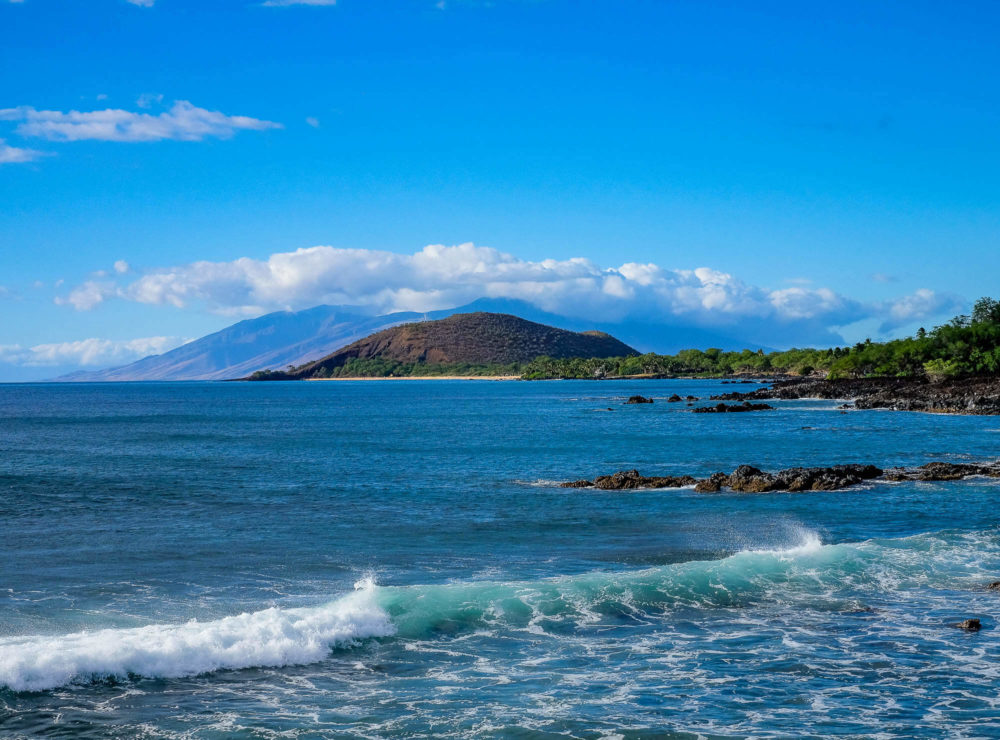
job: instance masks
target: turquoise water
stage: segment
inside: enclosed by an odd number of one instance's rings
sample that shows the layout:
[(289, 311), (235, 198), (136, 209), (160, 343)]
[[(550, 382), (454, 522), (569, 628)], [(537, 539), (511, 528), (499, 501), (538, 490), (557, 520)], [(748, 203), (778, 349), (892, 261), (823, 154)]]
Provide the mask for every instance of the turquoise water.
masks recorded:
[[(834, 401), (778, 401), (776, 412), (698, 416), (665, 397), (730, 390), (716, 381), (572, 382), (401, 381), (360, 383), (0, 385), (0, 733), (13, 736), (194, 738), (363, 737), (1000, 737), (1000, 594), (982, 588), (1000, 577), (1000, 481), (983, 479), (946, 483), (880, 483), (826, 493), (696, 494), (692, 489), (607, 492), (559, 489), (553, 483), (636, 467), (644, 474), (704, 475), (748, 462), (762, 468), (858, 462), (886, 465), (997, 458), (1000, 418), (838, 410)], [(972, 635), (947, 626), (970, 616), (982, 619), (983, 631)], [(661, 399), (651, 406), (621, 406), (633, 392)]]

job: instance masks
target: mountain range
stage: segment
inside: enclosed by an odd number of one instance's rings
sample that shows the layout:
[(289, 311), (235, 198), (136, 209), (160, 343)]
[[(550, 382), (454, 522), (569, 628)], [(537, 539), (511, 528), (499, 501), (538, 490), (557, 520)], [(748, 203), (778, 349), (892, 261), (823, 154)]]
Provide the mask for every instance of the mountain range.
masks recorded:
[(460, 313), (485, 312), (511, 314), (530, 321), (574, 331), (594, 330), (612, 334), (626, 344), (641, 351), (673, 352), (690, 347), (741, 349), (747, 344), (731, 337), (694, 327), (667, 327), (652, 320), (615, 323), (595, 323), (545, 312), (526, 302), (510, 299), (481, 299), (464, 306), (425, 313), (407, 312), (373, 315), (363, 308), (325, 305), (299, 311), (281, 311), (242, 321), (164, 353), (143, 358), (127, 365), (94, 371), (81, 371), (62, 376), (54, 380), (85, 382), (157, 380), (219, 380), (243, 377), (262, 369), (282, 370), (314, 361), (383, 329), (409, 322), (439, 319)]

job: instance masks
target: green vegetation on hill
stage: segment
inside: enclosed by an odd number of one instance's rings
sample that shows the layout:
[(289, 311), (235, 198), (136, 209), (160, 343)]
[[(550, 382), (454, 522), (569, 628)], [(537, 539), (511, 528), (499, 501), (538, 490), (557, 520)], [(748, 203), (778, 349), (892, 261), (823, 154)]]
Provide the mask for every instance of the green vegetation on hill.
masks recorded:
[[(768, 353), (746, 349), (738, 352), (726, 352), (719, 349), (683, 350), (673, 355), (650, 354), (603, 358), (554, 358), (542, 356), (528, 362), (498, 363), (446, 363), (404, 362), (381, 357), (348, 359), (340, 366), (320, 369), (313, 377), (388, 377), (458, 375), (513, 375), (528, 379), (586, 379), (631, 376), (698, 376), (707, 377), (744, 374), (810, 374), (823, 371), (831, 378), (858, 377), (928, 377), (1000, 376), (1000, 302), (985, 297), (976, 303), (971, 316), (959, 316), (931, 331), (919, 330), (916, 336), (882, 343), (867, 341), (852, 346), (823, 349), (793, 349)], [(253, 379), (285, 379), (287, 374), (264, 371), (254, 374)]]
[(922, 329), (913, 337), (880, 343), (867, 340), (853, 346), (824, 349), (796, 349), (767, 353), (760, 351), (725, 352), (718, 349), (684, 350), (674, 355), (651, 354), (606, 360), (588, 359), (555, 360), (540, 358), (522, 368), (525, 379), (607, 377), (645, 375), (675, 375), (716, 376), (743, 374), (791, 374), (808, 375), (818, 371), (827, 373), (829, 378), (858, 377), (947, 377), (1000, 375), (1000, 302), (984, 297), (976, 303), (971, 316), (959, 316), (929, 332)]
[(609, 335), (598, 332), (573, 332), (528, 321), (512, 315), (483, 312), (465, 314), (455, 314), (444, 319), (404, 324), (380, 331), (340, 349), (314, 362), (289, 370), (287, 374), (293, 378), (374, 377), (436, 374), (493, 374), (492, 369), (527, 362), (540, 355), (560, 357), (599, 357), (624, 356), (636, 351)]

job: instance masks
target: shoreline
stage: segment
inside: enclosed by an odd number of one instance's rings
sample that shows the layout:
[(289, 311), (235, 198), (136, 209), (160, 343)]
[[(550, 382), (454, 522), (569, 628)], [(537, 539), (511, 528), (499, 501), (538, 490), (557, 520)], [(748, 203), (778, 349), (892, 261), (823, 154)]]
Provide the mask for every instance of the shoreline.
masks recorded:
[(521, 376), (489, 375), (436, 375), (432, 376), (383, 376), (323, 378), (306, 378), (306, 382), (349, 381), (404, 381), (427, 380), (472, 380), (495, 381), (512, 381), (521, 380)]
[(935, 382), (925, 378), (877, 378), (837, 379), (799, 378), (779, 381), (767, 387), (745, 392), (730, 392), (712, 396), (710, 400), (726, 400), (749, 401), (775, 399), (809, 399), (832, 400), (850, 399), (857, 410), (881, 409), (942, 414), (969, 415), (1000, 415), (1000, 377), (968, 377)]

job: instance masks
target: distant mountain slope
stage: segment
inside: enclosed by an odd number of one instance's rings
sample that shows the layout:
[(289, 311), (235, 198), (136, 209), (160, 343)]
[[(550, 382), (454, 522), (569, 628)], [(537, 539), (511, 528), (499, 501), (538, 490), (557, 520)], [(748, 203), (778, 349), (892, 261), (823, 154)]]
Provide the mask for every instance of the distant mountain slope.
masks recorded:
[(84, 382), (154, 380), (206, 380), (238, 378), (261, 369), (282, 369), (290, 365), (299, 365), (321, 357), (340, 347), (385, 327), (422, 318), (423, 314), (407, 312), (378, 316), (365, 315), (356, 309), (331, 306), (319, 306), (298, 312), (277, 312), (246, 320), (162, 354), (148, 357), (124, 366), (91, 372), (77, 372), (56, 380)]
[(598, 321), (563, 316), (544, 311), (525, 301), (505, 298), (484, 298), (447, 312), (439, 311), (437, 316), (429, 313), (428, 318), (436, 318), (451, 314), (481, 311), (512, 314), (539, 323), (558, 326), (572, 331), (597, 330), (610, 334), (643, 353), (648, 352), (672, 354), (684, 349), (705, 349), (713, 347), (729, 351), (737, 351), (746, 348), (773, 351), (774, 347), (746, 339), (740, 339), (719, 331), (691, 325), (678, 325), (669, 321), (677, 321), (677, 317), (665, 317), (654, 312), (645, 320), (631, 318), (620, 322)]
[(537, 323), (559, 326), (569, 330), (595, 329), (609, 333), (641, 351), (675, 352), (681, 349), (716, 347), (727, 350), (737, 350), (749, 346), (756, 350), (759, 345), (750, 344), (700, 328), (665, 326), (653, 315), (648, 322), (598, 323), (551, 314), (521, 300), (483, 298), (465, 306), (426, 313), (404, 312), (375, 316), (358, 307), (320, 306), (296, 312), (276, 312), (243, 321), (160, 355), (147, 357), (127, 365), (103, 370), (75, 372), (55, 380), (86, 382), (110, 381), (227, 379), (243, 377), (262, 369), (280, 370), (291, 365), (298, 366), (317, 359), (381, 329), (422, 319), (437, 319), (456, 314), (480, 311), (513, 314)]
[(312, 377), (321, 371), (339, 367), (351, 359), (381, 358), (398, 362), (436, 364), (442, 363), (501, 364), (530, 361), (542, 355), (557, 358), (586, 357), (611, 357), (638, 354), (635, 350), (606, 333), (593, 331), (579, 333), (537, 323), (508, 314), (477, 312), (453, 315), (443, 319), (410, 323), (383, 330), (347, 346), (292, 373), (290, 377)]

